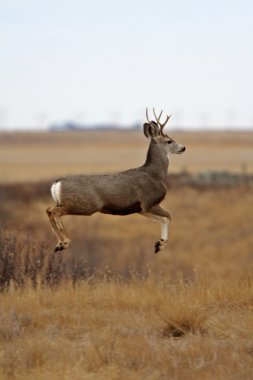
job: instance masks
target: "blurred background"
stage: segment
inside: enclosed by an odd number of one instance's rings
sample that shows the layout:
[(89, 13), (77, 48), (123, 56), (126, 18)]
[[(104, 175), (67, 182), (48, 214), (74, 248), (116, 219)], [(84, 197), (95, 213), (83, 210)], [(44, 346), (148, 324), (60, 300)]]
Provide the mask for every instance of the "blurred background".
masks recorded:
[(194, 1), (180, 0), (135, 1), (97, 0), (92, 1), (80, 0), (33, 1), (29, 0), (0, 0), (0, 125), (2, 129), (46, 129), (50, 126), (68, 122), (83, 126), (91, 126), (98, 124), (112, 124), (122, 126), (130, 126), (143, 121), (145, 106), (155, 106), (173, 114), (170, 127), (191, 128), (242, 128), (247, 129), (253, 126), (252, 98), (253, 94), (253, 76), (252, 72), (253, 58), (253, 27), (252, 23), (253, 7), (251, 0)]
[[(132, 1), (101, 0), (87, 1), (62, 1), (0, 0), (0, 267), (0, 287), (5, 288), (11, 281), (20, 286), (28, 276), (35, 283), (39, 275), (46, 281), (58, 281), (69, 276), (75, 281), (103, 268), (127, 278), (132, 270), (144, 274), (150, 270), (171, 275), (180, 271), (187, 277), (192, 277), (196, 270), (207, 270), (210, 275), (228, 273), (250, 267), (253, 256), (252, 224), (253, 186), (253, 23), (253, 5), (251, 1), (227, 0)], [(141, 131), (147, 105), (151, 114), (153, 106), (172, 115), (166, 131), (170, 136), (187, 147), (186, 154), (171, 158), (169, 192), (164, 204), (174, 215), (169, 246), (158, 256), (153, 255), (153, 245), (160, 235), (160, 226), (139, 216), (116, 217), (97, 215), (88, 218), (66, 217), (66, 226), (73, 240), (70, 249), (60, 255), (53, 255), (55, 243), (44, 209), (51, 204), (50, 185), (55, 178), (66, 174), (112, 172), (142, 165), (145, 160), (148, 142)]]

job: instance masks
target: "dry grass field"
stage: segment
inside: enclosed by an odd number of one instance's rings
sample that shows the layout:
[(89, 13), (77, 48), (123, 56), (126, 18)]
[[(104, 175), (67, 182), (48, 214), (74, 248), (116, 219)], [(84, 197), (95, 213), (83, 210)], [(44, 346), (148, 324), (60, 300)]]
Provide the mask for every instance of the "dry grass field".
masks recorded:
[[(157, 255), (153, 254), (153, 247), (160, 234), (159, 225), (136, 214), (124, 217), (97, 214), (90, 217), (65, 217), (65, 224), (73, 241), (69, 249), (55, 255), (53, 251), (56, 242), (46, 217), (45, 208), (52, 203), (46, 181), (67, 173), (115, 171), (141, 165), (145, 157), (147, 143), (141, 132), (120, 132), (52, 133), (0, 133), (0, 379), (26, 380), (133, 379), (191, 379), (198, 380), (229, 379), (251, 379), (253, 368), (253, 212), (253, 189), (247, 186), (212, 188), (196, 188), (185, 185), (171, 187), (163, 205), (172, 212), (173, 218), (169, 246)], [(246, 165), (248, 172), (253, 173), (253, 133), (181, 133), (172, 133), (172, 137), (186, 145), (187, 149), (184, 155), (171, 158), (171, 172), (178, 172), (184, 169), (194, 173), (205, 170), (227, 170), (240, 172), (242, 164)]]
[[(103, 171), (118, 171), (142, 165), (145, 158), (148, 142), (141, 131), (94, 131), (96, 132), (32, 133), (0, 133), (0, 181), (11, 183), (29, 181), (38, 181), (71, 173), (95, 173)], [(249, 172), (253, 173), (253, 132), (247, 132), (172, 132), (170, 136), (187, 147), (187, 152), (179, 157), (172, 157), (170, 171), (177, 172), (187, 169), (193, 172), (199, 172), (205, 170), (222, 170), (241, 171), (241, 164), (246, 164)]]
[(127, 283), (102, 280), (91, 282), (83, 282), (74, 289), (68, 282), (56, 289), (47, 288), (34, 290), (30, 287), (22, 291), (18, 290), (1, 295), (0, 355), (0, 379), (32, 380), (63, 379), (121, 379), (125, 380), (132, 379), (252, 379), (253, 344), (252, 340), (253, 328), (252, 302), (253, 296), (253, 276), (249, 274), (242, 277), (232, 277), (225, 279), (205, 276), (187, 284), (181, 279), (173, 280), (168, 278), (164, 280), (150, 277), (145, 280), (132, 279)]

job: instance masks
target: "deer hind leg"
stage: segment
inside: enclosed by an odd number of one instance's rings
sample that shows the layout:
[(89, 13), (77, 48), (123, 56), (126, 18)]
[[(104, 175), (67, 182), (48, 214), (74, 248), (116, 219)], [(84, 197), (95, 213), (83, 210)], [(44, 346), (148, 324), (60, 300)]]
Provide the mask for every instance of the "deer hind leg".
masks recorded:
[(157, 205), (148, 210), (148, 212), (143, 212), (139, 214), (142, 215), (148, 218), (161, 223), (161, 238), (155, 244), (155, 253), (157, 253), (161, 251), (161, 250), (165, 248), (168, 242), (169, 226), (169, 224), (171, 220), (171, 214), (166, 210), (161, 207), (161, 206)]
[(63, 207), (59, 206), (55, 206), (57, 207), (48, 207), (46, 210), (52, 229), (58, 240), (58, 242), (55, 249), (55, 252), (60, 251), (68, 247), (70, 242), (70, 239), (62, 222), (59, 218), (65, 214)]

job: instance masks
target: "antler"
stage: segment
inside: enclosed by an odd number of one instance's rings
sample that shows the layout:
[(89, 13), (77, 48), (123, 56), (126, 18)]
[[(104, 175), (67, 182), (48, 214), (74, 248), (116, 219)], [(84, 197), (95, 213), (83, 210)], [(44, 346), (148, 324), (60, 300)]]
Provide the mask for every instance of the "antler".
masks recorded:
[(150, 122), (148, 115), (148, 107), (146, 107), (146, 117), (149, 124)]
[(154, 107), (153, 108), (153, 112), (156, 120), (159, 125), (160, 125), (160, 118), (162, 114), (163, 110), (161, 110), (161, 111), (158, 118), (157, 117)]
[(163, 133), (163, 129), (167, 123), (171, 116), (172, 115), (167, 116), (169, 115), (166, 115), (166, 119), (164, 123), (161, 123), (160, 120), (163, 110), (161, 110), (161, 111), (158, 118), (157, 119), (157, 115), (156, 115), (154, 107), (153, 108), (153, 112), (156, 120), (161, 129), (161, 134), (164, 135)]
[(160, 123), (161, 131), (162, 136), (163, 134), (163, 129), (167, 123), (171, 116), (172, 115), (166, 115), (166, 119), (164, 123)]

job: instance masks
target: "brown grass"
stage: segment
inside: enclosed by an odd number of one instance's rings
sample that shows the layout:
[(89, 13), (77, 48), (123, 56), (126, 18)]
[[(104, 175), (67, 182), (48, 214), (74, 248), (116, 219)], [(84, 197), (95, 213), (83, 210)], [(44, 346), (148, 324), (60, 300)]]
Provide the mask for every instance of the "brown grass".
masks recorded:
[(174, 215), (169, 246), (159, 255), (153, 255), (153, 245), (159, 234), (159, 225), (138, 216), (116, 217), (98, 215), (88, 218), (66, 217), (66, 224), (73, 239), (72, 246), (60, 255), (53, 255), (55, 240), (51, 233), (44, 211), (49, 199), (19, 201), (9, 200), (4, 204), (6, 223), (2, 228), (0, 243), (0, 280), (5, 279), (0, 297), (0, 379), (14, 379), (136, 379), (249, 379), (251, 375), (253, 348), (252, 342), (253, 324), (252, 314), (253, 300), (252, 253), (253, 241), (251, 228), (253, 221), (252, 211), (253, 194), (244, 188), (199, 190), (186, 188), (171, 190), (165, 203), (166, 208), (170, 205)]
[[(56, 256), (53, 252), (56, 241), (52, 233), (44, 210), (51, 203), (47, 182), (34, 185), (0, 185), (0, 380), (85, 379), (192, 379), (196, 380), (227, 379), (252, 379), (253, 341), (253, 280), (252, 189), (242, 187), (232, 188), (195, 189), (184, 186), (171, 188), (163, 205), (172, 211), (173, 217), (169, 246), (158, 255), (154, 255), (153, 246), (160, 233), (159, 225), (139, 216), (118, 217), (98, 214), (88, 218), (66, 217), (65, 224), (73, 241), (69, 249)], [(49, 178), (59, 170), (60, 175), (66, 170), (65, 163), (70, 162), (70, 171), (76, 170), (76, 162), (86, 162), (89, 143), (84, 141), (89, 134), (84, 134), (78, 146), (77, 134), (7, 135), (1, 141), (0, 155), (6, 159), (7, 167), (0, 164), (0, 169), (7, 172), (6, 181)], [(99, 134), (91, 134), (89, 138), (94, 143), (89, 162), (104, 162), (99, 171), (110, 168), (114, 156), (115, 167), (127, 167), (132, 159), (137, 162), (127, 151), (121, 161), (117, 134), (111, 141), (110, 154), (105, 158), (107, 146)], [(197, 158), (200, 149), (217, 146), (217, 135), (200, 135), (181, 134), (183, 143), (185, 135)], [(223, 145), (240, 152), (247, 148), (252, 135), (247, 140), (244, 134), (220, 135), (219, 153)], [(59, 153), (64, 151), (60, 148), (69, 142), (79, 152), (74, 159), (53, 154), (55, 143)], [(126, 133), (122, 145), (128, 147), (135, 137)], [(6, 147), (19, 149), (12, 162)], [(51, 151), (54, 165), (47, 167)], [(138, 138), (133, 150), (139, 154)], [(231, 154), (230, 169), (235, 164)], [(91, 156), (95, 152), (100, 152), (100, 156)], [(209, 164), (214, 165), (211, 157)]]
[(253, 347), (252, 341), (253, 327), (252, 307), (253, 291), (253, 277), (249, 274), (242, 277), (232, 277), (228, 280), (212, 277), (196, 278), (192, 283), (186, 283), (180, 279), (159, 279), (150, 275), (146, 280), (131, 279), (128, 283), (102, 280), (92, 283), (86, 281), (74, 288), (68, 282), (57, 289), (40, 288), (35, 290), (29, 287), (22, 291), (16, 290), (0, 296), (1, 307), (0, 346), (2, 353), (0, 360), (0, 375), (2, 379), (119, 379), (215, 379), (251, 379)]
[[(91, 173), (123, 170), (143, 164), (145, 158), (148, 142), (141, 131), (96, 131), (94, 132), (31, 133), (0, 133), (0, 174), (1, 182), (12, 183), (30, 181), (39, 181), (68, 174), (73, 174), (86, 172)], [(199, 132), (172, 132), (172, 137), (186, 146), (187, 150), (185, 154), (179, 157), (172, 157), (170, 171), (177, 172), (187, 169), (191, 172), (198, 172), (204, 170), (222, 170), (241, 171), (241, 164), (246, 164), (249, 172), (253, 174), (253, 132), (211, 132), (207, 133)]]

